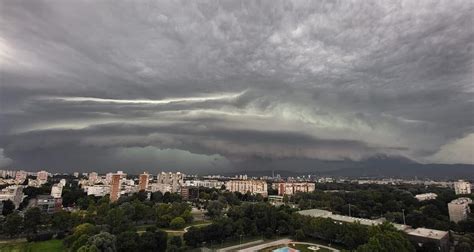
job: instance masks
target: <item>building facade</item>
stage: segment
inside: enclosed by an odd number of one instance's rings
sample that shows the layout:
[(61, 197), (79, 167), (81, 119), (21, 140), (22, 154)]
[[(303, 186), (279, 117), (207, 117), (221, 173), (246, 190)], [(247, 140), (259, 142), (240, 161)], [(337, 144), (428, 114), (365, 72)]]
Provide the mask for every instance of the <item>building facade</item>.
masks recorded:
[(469, 182), (462, 180), (458, 180), (460, 181), (454, 182), (454, 188), (456, 195), (463, 194), (471, 194), (471, 185)]
[(110, 193), (110, 201), (113, 202), (117, 201), (118, 200), (120, 196), (121, 184), (121, 174), (112, 174), (111, 178)]
[(287, 195), (292, 195), (296, 193), (297, 192), (313, 192), (315, 189), (315, 185), (314, 183), (300, 182), (287, 182), (285, 183), (276, 183), (276, 186), (278, 190), (278, 195), (282, 196)]
[(51, 196), (54, 198), (61, 198), (62, 195), (63, 185), (60, 183), (53, 185), (51, 189)]
[(139, 181), (138, 188), (139, 186), (139, 191), (144, 191), (148, 189), (149, 179), (149, 174), (145, 172), (139, 176)]
[(38, 172), (37, 173), (37, 179), (40, 184), (43, 184), (47, 182), (48, 178), (48, 172), (43, 170)]
[(170, 172), (161, 172), (157, 177), (157, 183), (160, 184), (166, 184), (171, 186), (171, 192), (175, 193), (180, 192), (180, 188), (184, 185), (184, 180), (185, 174), (178, 172), (174, 173)]
[(427, 193), (423, 194), (419, 194), (415, 195), (415, 198), (419, 201), (423, 201), (436, 199), (437, 198), (437, 194), (433, 193)]
[(14, 204), (16, 209), (17, 208), (18, 208), (20, 204), (23, 200), (24, 195), (23, 192), (23, 186), (16, 185), (12, 185), (5, 188), (0, 191), (0, 201), (2, 201), (11, 200)]
[(454, 200), (449, 203), (448, 204), (449, 217), (452, 222), (458, 223), (459, 221), (466, 220), (468, 216), (468, 215), (471, 211), (470, 210), (469, 203), (470, 205), (473, 201), (469, 198), (462, 197), (464, 198), (459, 198)]
[(262, 180), (231, 180), (226, 182), (226, 189), (232, 192), (239, 192), (243, 194), (249, 192), (252, 194), (259, 194), (265, 197), (269, 196), (268, 195), (267, 186), (267, 182)]

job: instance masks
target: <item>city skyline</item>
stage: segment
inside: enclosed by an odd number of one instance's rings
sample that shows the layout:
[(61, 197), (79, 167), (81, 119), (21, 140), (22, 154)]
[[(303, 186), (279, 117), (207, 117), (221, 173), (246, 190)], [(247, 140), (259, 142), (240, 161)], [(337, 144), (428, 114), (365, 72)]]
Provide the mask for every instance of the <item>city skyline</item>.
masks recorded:
[(191, 173), (224, 173), (243, 169), (273, 169), (281, 160), (289, 169), (323, 161), (362, 161), (375, 157), (406, 159), (421, 163), (474, 164), (474, 99), (472, 4), (467, 1), (334, 2), (264, 1), (259, 3), (234, 1), (189, 3), (170, 2), (48, 1), (2, 1), (0, 12), (0, 169), (49, 170), (57, 172), (122, 170), (133, 173), (163, 169)]

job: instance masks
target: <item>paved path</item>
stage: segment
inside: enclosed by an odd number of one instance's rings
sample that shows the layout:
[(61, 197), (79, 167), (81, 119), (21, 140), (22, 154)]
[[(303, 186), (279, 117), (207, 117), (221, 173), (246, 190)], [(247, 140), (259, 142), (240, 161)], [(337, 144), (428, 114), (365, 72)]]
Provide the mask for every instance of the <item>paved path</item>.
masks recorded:
[[(266, 248), (280, 245), (295, 244), (301, 244), (317, 246), (319, 247), (328, 249), (334, 252), (338, 252), (341, 251), (330, 247), (318, 244), (306, 242), (297, 242), (290, 239), (281, 239), (274, 241), (265, 243), (250, 247), (237, 250), (239, 252), (252, 252), (261, 250)], [(230, 247), (222, 251), (231, 251), (239, 248), (245, 246), (245, 244), (241, 245), (243, 246), (233, 246), (236, 248)]]

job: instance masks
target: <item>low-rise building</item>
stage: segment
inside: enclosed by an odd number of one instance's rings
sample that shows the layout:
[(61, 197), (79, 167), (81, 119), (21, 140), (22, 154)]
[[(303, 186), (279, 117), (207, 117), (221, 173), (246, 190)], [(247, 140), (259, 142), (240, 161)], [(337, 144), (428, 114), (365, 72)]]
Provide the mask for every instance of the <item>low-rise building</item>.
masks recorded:
[(445, 231), (431, 229), (423, 228), (418, 228), (414, 229), (410, 229), (404, 230), (410, 240), (414, 242), (420, 247), (426, 243), (434, 243), (438, 247), (438, 251), (445, 252), (449, 251), (450, 244), (449, 241), (449, 232)]
[(313, 192), (315, 189), (315, 185), (314, 183), (302, 182), (287, 182), (285, 183), (274, 183), (276, 184), (276, 188), (278, 191), (278, 195), (282, 196), (287, 195), (292, 195), (298, 192)]
[(419, 201), (421, 201), (432, 200), (437, 198), (437, 194), (433, 193), (426, 193), (422, 194), (419, 194), (415, 195), (415, 198)]
[(46, 213), (51, 214), (56, 212), (62, 209), (62, 198), (55, 198), (50, 195), (39, 195), (30, 203), (31, 207), (37, 207), (42, 211)]
[(85, 190), (87, 193), (87, 195), (92, 195), (98, 197), (102, 197), (108, 195), (106, 194), (110, 194), (110, 186), (108, 185), (95, 185), (91, 186), (87, 186), (85, 189)]
[(449, 216), (450, 220), (456, 223), (463, 220), (467, 219), (468, 215), (471, 211), (470, 210), (469, 203), (470, 205), (473, 201), (469, 198), (462, 197), (464, 198), (459, 198), (454, 200), (449, 203), (448, 202), (448, 206)]
[[(449, 252), (449, 232), (439, 230), (423, 228), (419, 228), (413, 229), (411, 226), (394, 223), (391, 223), (396, 229), (405, 233), (411, 241), (415, 242), (421, 246), (424, 243), (432, 243), (436, 244), (441, 252)], [(307, 216), (323, 218), (329, 218), (337, 222), (341, 222), (358, 223), (363, 225), (372, 226), (379, 225), (383, 224), (386, 220), (382, 218), (375, 220), (355, 217), (333, 214), (332, 212), (320, 209), (309, 209), (307, 210), (303, 210), (298, 212), (299, 214)]]
[(171, 185), (167, 184), (159, 183), (150, 183), (148, 189), (151, 192), (157, 192), (159, 191), (163, 193), (163, 194), (167, 192), (172, 192), (172, 188)]
[(225, 183), (225, 182), (217, 180), (189, 180), (185, 181), (185, 186), (190, 187), (200, 187), (213, 188), (220, 189)]

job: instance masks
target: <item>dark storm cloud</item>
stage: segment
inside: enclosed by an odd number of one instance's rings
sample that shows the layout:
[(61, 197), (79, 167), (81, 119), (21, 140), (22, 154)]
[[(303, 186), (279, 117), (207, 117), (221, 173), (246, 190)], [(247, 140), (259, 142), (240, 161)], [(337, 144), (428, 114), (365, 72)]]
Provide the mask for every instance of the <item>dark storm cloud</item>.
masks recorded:
[(357, 160), (377, 154), (401, 155), (423, 162), (453, 162), (474, 163), (469, 143), (474, 134), (473, 31), (472, 24), (474, 7), (470, 1), (319, 1), (212, 1), (190, 2), (168, 1), (7, 1), (0, 5), (0, 165), (7, 166), (50, 167), (57, 170), (76, 169), (108, 169), (136, 164), (141, 168), (160, 166), (160, 161), (171, 169), (206, 170), (230, 168), (236, 162), (250, 163), (257, 159), (292, 159)]

